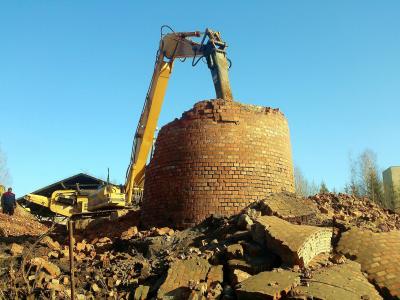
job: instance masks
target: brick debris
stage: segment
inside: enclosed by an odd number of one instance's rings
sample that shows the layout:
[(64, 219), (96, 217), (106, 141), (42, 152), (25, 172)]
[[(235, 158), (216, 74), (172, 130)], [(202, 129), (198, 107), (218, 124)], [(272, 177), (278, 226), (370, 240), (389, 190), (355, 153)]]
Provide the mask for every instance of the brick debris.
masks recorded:
[[(76, 283), (77, 299), (287, 299), (304, 299), (312, 297), (322, 299), (377, 299), (398, 297), (396, 287), (399, 283), (395, 262), (389, 260), (387, 254), (394, 259), (400, 255), (400, 247), (395, 246), (399, 238), (399, 230), (382, 231), (379, 222), (374, 224), (376, 232), (360, 227), (360, 222), (350, 219), (347, 226), (332, 222), (334, 216), (338, 217), (344, 211), (333, 208), (348, 205), (344, 203), (339, 205), (337, 199), (351, 199), (343, 195), (328, 194), (315, 196), (324, 199), (323, 206), (328, 210), (332, 210), (332, 215), (316, 211), (316, 217), (304, 218), (304, 212), (298, 209), (291, 211), (289, 221), (282, 219), (287, 215), (282, 213), (282, 206), (267, 210), (259, 203), (254, 203), (238, 214), (228, 217), (209, 217), (199, 225), (183, 230), (166, 227), (157, 227), (146, 229), (134, 226), (127, 227), (127, 220), (120, 216), (123, 227), (118, 225), (119, 220), (114, 220), (114, 229), (94, 222), (103, 237), (94, 237), (92, 230), (80, 232), (76, 237), (74, 256), (76, 263)], [(57, 231), (48, 236), (42, 236), (40, 240), (16, 240), (11, 237), (4, 238), (0, 248), (1, 263), (0, 288), (3, 298), (47, 298), (68, 299), (70, 295), (69, 256), (65, 232)], [(269, 236), (276, 242), (273, 246), (253, 233), (263, 223), (263, 237)], [(390, 223), (397, 218), (383, 209), (374, 206), (374, 210), (387, 217), (386, 222)], [(277, 194), (261, 201), (282, 203), (277, 198), (285, 199), (289, 195)], [(359, 199), (351, 198), (353, 202), (360, 201), (356, 210), (362, 210), (363, 204), (369, 209), (369, 203)], [(340, 239), (338, 246), (330, 237), (336, 230)], [(291, 201), (299, 201), (294, 207), (307, 200), (293, 197)], [(311, 249), (318, 244), (324, 245), (320, 250)], [(321, 203), (314, 203), (314, 208), (322, 208)], [(365, 233), (360, 234), (354, 230), (361, 230)]]

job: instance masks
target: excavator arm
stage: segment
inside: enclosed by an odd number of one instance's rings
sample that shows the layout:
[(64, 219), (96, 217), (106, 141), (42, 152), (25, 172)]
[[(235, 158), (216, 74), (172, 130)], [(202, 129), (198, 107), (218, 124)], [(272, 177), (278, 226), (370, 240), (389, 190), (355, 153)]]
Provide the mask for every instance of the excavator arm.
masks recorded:
[[(227, 46), (222, 40), (219, 33), (206, 29), (205, 33), (195, 32), (181, 32), (177, 33), (173, 32), (162, 36), (160, 42), (153, 74), (148, 92), (135, 134), (134, 139), (130, 163), (127, 172), (125, 185), (126, 201), (128, 205), (131, 204), (135, 194), (140, 195), (143, 188), (146, 163), (153, 144), (153, 140), (159, 116), (172, 70), (175, 58), (193, 58), (192, 65), (195, 66), (204, 56), (211, 72), (217, 98), (228, 100), (232, 100), (232, 96), (228, 74), (229, 65), (225, 50)], [(194, 42), (189, 38), (203, 36), (201, 43)]]

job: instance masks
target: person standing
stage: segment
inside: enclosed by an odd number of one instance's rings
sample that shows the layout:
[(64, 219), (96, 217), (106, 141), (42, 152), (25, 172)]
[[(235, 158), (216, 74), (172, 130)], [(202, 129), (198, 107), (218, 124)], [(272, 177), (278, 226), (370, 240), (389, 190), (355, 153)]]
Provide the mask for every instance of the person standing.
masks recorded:
[(11, 186), (1, 197), (1, 204), (3, 211), (3, 213), (10, 215), (12, 215), (14, 214), (14, 210), (16, 206), (16, 201), (14, 192), (13, 194)]

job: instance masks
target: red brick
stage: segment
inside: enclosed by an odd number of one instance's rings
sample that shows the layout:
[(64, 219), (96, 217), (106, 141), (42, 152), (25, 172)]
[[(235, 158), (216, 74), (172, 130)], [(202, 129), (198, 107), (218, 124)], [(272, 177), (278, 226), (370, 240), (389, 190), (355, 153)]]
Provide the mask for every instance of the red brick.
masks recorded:
[[(237, 102), (217, 100), (199, 102), (189, 111), (184, 113), (182, 117), (164, 126), (160, 131), (157, 139), (153, 158), (146, 171), (145, 190), (142, 211), (142, 222), (148, 226), (174, 226), (180, 228), (188, 227), (200, 222), (212, 214), (224, 215), (228, 216), (239, 212), (243, 207), (252, 202), (264, 198), (268, 193), (284, 191), (294, 192), (293, 171), (288, 123), (282, 113), (272, 108), (244, 105)], [(204, 114), (205, 109), (208, 113)]]

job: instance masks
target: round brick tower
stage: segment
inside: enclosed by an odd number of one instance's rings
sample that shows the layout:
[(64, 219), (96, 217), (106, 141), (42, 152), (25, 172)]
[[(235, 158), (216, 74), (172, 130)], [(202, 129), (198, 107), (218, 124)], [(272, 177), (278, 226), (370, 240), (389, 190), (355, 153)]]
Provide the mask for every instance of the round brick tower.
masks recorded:
[(294, 183), (289, 130), (287, 120), (279, 110), (218, 99), (199, 102), (190, 110), (184, 113), (182, 117), (162, 127), (157, 138), (153, 157), (146, 171), (141, 221), (146, 226), (168, 226), (184, 228), (197, 224), (212, 214), (228, 216), (239, 212), (252, 202), (264, 198), (268, 193), (285, 191), (294, 192)]

